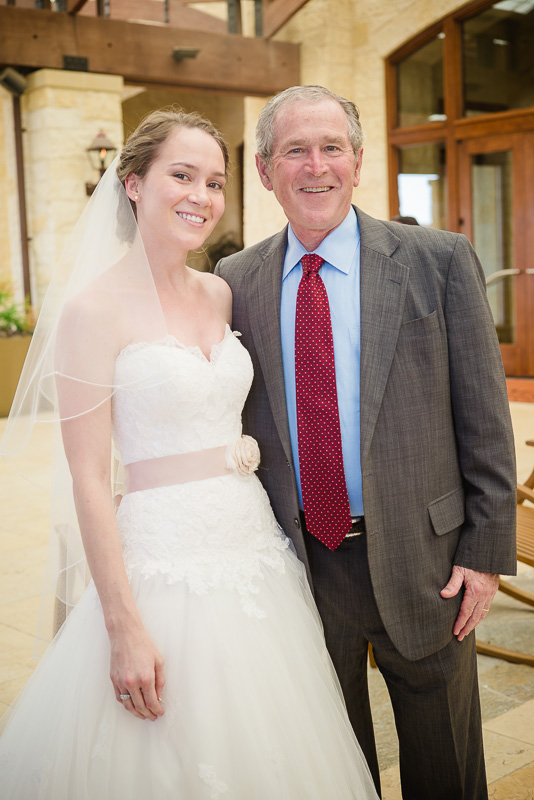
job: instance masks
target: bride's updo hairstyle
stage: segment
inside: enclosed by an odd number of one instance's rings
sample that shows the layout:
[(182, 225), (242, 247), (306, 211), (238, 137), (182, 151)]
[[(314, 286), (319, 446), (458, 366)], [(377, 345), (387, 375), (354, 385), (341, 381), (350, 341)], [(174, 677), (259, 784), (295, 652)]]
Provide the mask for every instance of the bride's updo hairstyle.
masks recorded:
[[(207, 119), (196, 112), (186, 112), (181, 108), (174, 106), (153, 111), (146, 116), (128, 139), (121, 153), (117, 169), (117, 175), (123, 186), (127, 177), (132, 174), (143, 178), (158, 155), (161, 147), (172, 133), (178, 128), (198, 129), (207, 133), (217, 142), (223, 155), (226, 175), (229, 168), (229, 155), (227, 145), (218, 129)], [(131, 208), (136, 215), (136, 203), (130, 200)]]

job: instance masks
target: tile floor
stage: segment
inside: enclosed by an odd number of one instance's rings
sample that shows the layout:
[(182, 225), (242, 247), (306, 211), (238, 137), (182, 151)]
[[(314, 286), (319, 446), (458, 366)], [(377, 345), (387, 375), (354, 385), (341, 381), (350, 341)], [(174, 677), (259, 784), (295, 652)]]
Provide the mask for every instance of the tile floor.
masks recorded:
[[(0, 715), (6, 710), (33, 671), (35, 663), (32, 659), (33, 635), (36, 622), (48, 533), (47, 526), (48, 498), (45, 492), (25, 482), (0, 461), (0, 507), (2, 511), (0, 522)], [(479, 655), (479, 670), (489, 791), (491, 800), (534, 800), (534, 669)], [(479, 628), (482, 638), (516, 649), (534, 652), (534, 610), (498, 593), (487, 619)], [(383, 800), (400, 800), (396, 736), (385, 684), (377, 670), (370, 670), (370, 683), (383, 783)], [(534, 438), (534, 404), (515, 402), (511, 404), (516, 442), (519, 479), (525, 479), (534, 465), (534, 448), (525, 446), (525, 439)], [(523, 588), (534, 593), (534, 569), (520, 564), (519, 575), (512, 580)], [(32, 464), (38, 467), (44, 457), (38, 443), (31, 455)], [(0, 419), (0, 434), (5, 422)]]

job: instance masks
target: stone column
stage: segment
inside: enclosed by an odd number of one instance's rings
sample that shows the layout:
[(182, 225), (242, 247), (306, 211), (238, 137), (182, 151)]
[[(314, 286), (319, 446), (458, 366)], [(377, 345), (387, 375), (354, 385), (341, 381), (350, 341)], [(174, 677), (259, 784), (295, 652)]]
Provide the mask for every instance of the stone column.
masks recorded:
[[(86, 150), (97, 133), (102, 129), (119, 149), (123, 144), (123, 132), (121, 97), (123, 86), (123, 77), (43, 69), (30, 74), (28, 78), (28, 87), (23, 97), (23, 112), (26, 190), (28, 217), (30, 264), (34, 305), (39, 306), (46, 290), (55, 264), (59, 258), (66, 240), (88, 200), (85, 184), (98, 181), (98, 173), (91, 165)], [(15, 249), (12, 238), (11, 249)]]

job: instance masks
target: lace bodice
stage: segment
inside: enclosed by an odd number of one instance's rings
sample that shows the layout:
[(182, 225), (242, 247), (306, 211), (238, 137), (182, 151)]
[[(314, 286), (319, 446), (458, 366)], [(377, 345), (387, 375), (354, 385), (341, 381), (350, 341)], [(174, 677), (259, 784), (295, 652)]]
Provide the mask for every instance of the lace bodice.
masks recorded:
[[(158, 574), (169, 584), (184, 581), (192, 592), (203, 595), (222, 585), (238, 593), (246, 614), (262, 617), (263, 611), (254, 600), (264, 565), (279, 571), (284, 570), (281, 555), (288, 545), (273, 515), (267, 495), (255, 474), (242, 475), (234, 471), (228, 475), (132, 492), (123, 497), (117, 516), (125, 564), (130, 577), (137, 574), (146, 579)], [(114, 381), (125, 388), (117, 390), (113, 400), (112, 417), (114, 438), (124, 464), (181, 453), (229, 445), (242, 435), (241, 412), (254, 374), (249, 354), (227, 326), (224, 339), (213, 347), (209, 359), (196, 347), (184, 347), (173, 336), (155, 343), (130, 345), (118, 355)]]
[(185, 347), (171, 335), (158, 342), (132, 344), (123, 349), (116, 360), (114, 383), (125, 388), (118, 390), (113, 400), (112, 420), (114, 437), (124, 464), (169, 455), (225, 445), (239, 437), (241, 433), (241, 413), (252, 379), (252, 365), (248, 354), (227, 325), (222, 341), (213, 346), (209, 360), (198, 347)]

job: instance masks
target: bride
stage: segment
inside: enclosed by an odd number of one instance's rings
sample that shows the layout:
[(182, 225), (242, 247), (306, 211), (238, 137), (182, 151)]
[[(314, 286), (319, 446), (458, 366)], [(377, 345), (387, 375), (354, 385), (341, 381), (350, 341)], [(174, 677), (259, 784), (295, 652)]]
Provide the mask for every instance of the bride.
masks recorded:
[[(241, 434), (241, 411), (253, 378), (251, 360), (230, 327), (232, 299), (228, 285), (218, 277), (186, 267), (187, 252), (201, 247), (223, 213), (228, 160), (227, 146), (210, 122), (195, 114), (165, 109), (150, 114), (133, 133), (123, 151), (105, 175), (76, 228), (47, 296), (1, 448), (7, 458), (16, 458), (38, 421), (62, 429), (53, 487), (55, 514), (53, 529), (63, 552), (54, 585), (61, 604), (74, 607), (18, 700), (0, 740), (0, 783), (4, 800), (197, 800), (225, 798), (233, 800), (368, 799), (378, 797), (349, 723), (304, 570), (274, 518), (266, 495), (254, 472), (260, 460), (256, 441)], [(85, 564), (92, 576), (86, 587)]]

